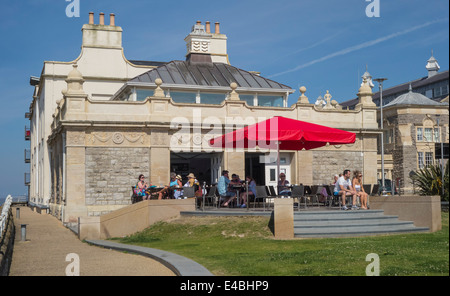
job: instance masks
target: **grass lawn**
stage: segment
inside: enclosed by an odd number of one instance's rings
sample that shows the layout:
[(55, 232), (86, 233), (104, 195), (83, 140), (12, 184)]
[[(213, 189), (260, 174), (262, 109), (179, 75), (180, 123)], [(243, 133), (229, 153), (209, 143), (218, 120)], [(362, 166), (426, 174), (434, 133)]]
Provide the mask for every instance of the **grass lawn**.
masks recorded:
[(366, 267), (370, 262), (366, 261), (366, 257), (370, 252), (379, 255), (380, 276), (432, 275), (449, 276), (449, 213), (442, 213), (442, 230), (434, 233), (423, 233), (351, 238), (275, 240), (268, 226), (269, 218), (257, 217), (187, 217), (169, 222), (162, 222), (153, 225), (144, 231), (128, 237), (117, 239), (119, 242), (165, 250), (187, 257), (203, 265), (215, 275), (260, 276), (337, 275), (365, 276)]

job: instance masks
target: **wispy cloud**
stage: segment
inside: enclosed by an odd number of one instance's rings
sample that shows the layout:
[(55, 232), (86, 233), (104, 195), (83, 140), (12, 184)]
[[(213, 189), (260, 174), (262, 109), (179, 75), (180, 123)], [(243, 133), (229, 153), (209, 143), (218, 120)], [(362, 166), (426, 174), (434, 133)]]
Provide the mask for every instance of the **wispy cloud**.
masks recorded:
[(444, 19), (440, 19), (424, 23), (399, 32), (393, 33), (392, 34), (369, 41), (353, 46), (338, 51), (319, 58), (285, 71), (268, 76), (270, 78), (280, 76), (289, 73), (294, 72), (307, 67), (330, 59), (335, 57), (340, 56), (375, 45), (382, 42), (398, 37), (429, 26), (437, 23), (444, 22), (448, 22), (448, 18)]

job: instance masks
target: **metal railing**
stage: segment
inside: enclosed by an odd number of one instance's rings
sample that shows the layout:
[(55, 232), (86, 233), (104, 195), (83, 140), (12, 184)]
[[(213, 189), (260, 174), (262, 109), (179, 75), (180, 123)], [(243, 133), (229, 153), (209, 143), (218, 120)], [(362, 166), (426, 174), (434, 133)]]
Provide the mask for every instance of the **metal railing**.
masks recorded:
[(25, 163), (30, 163), (31, 153), (30, 149), (24, 149), (24, 155)]
[(8, 195), (3, 205), (3, 207), (0, 216), (0, 239), (2, 238), (5, 226), (8, 219), (8, 218), (10, 207), (13, 201), (11, 195)]

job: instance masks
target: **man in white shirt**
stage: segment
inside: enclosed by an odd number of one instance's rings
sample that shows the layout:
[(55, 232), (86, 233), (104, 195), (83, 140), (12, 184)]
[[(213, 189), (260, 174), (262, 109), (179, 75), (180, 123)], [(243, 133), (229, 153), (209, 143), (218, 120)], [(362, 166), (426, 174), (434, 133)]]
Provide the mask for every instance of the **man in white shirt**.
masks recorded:
[(346, 203), (346, 197), (348, 196), (352, 196), (352, 209), (358, 209), (356, 205), (356, 202), (357, 192), (353, 189), (352, 184), (350, 179), (351, 175), (351, 171), (349, 170), (344, 170), (343, 176), (341, 176), (338, 180), (335, 185), (334, 191), (335, 195), (337, 195), (341, 196), (342, 200), (342, 210), (348, 210), (345, 203)]

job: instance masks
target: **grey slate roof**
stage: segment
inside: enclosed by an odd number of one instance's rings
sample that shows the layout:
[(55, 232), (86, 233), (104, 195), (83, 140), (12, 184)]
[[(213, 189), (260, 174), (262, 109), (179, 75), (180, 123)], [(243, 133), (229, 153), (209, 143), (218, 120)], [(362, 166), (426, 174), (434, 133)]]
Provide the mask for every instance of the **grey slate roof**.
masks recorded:
[(239, 87), (248, 88), (252, 88), (293, 91), (290, 87), (252, 73), (224, 63), (197, 64), (186, 61), (175, 60), (159, 66), (144, 73), (130, 80), (131, 83), (153, 83), (158, 78), (162, 79), (163, 84), (199, 86), (229, 87), (232, 82), (236, 82)]
[(433, 106), (437, 106), (448, 105), (448, 103), (443, 103), (437, 102), (421, 94), (412, 92), (412, 90), (411, 90), (407, 93), (399, 96), (391, 102), (383, 107), (388, 107), (398, 105), (414, 105)]

